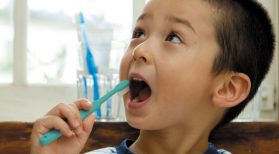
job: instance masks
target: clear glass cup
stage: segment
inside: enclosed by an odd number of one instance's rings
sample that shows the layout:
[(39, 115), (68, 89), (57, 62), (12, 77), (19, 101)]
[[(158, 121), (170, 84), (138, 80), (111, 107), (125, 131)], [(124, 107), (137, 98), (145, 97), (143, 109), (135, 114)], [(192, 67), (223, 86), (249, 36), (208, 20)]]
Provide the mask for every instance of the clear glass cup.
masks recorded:
[[(126, 118), (123, 117), (123, 107), (122, 96), (116, 94), (102, 104), (100, 110), (93, 114), (97, 115), (96, 116), (96, 119), (100, 121), (122, 121)], [(77, 71), (77, 88), (78, 98), (85, 98), (91, 101), (94, 106), (94, 101), (96, 98), (94, 99), (94, 87), (93, 76), (89, 74), (87, 74), (81, 71)], [(116, 73), (107, 73), (105, 74), (97, 74), (98, 87), (99, 97), (101, 97), (114, 88), (119, 81), (119, 75)]]

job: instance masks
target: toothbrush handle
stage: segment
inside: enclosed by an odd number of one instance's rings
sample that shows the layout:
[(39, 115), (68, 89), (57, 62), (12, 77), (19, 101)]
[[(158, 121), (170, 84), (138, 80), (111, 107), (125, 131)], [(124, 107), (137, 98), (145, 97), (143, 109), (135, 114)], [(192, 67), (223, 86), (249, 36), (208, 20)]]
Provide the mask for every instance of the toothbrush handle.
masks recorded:
[(61, 132), (58, 130), (54, 129), (50, 131), (43, 135), (40, 139), (40, 144), (43, 145), (47, 145), (51, 143), (55, 140), (59, 138), (61, 136), (62, 136)]

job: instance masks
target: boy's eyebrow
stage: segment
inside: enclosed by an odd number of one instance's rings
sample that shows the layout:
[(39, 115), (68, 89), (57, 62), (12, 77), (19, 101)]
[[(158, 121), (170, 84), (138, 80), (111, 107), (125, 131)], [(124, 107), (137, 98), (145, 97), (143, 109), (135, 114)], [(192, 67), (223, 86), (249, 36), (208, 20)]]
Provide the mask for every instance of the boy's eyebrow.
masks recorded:
[(144, 13), (145, 14), (142, 14), (138, 17), (137, 22), (144, 19), (147, 15), (148, 17), (148, 15)]
[[(168, 19), (171, 21), (175, 21), (174, 22), (182, 24), (188, 27), (195, 33), (197, 32), (195, 30), (189, 21), (185, 19), (182, 19), (178, 17), (172, 16), (171, 15)], [(144, 19), (144, 18), (149, 17), (151, 17), (149, 15), (144, 13), (145, 14), (140, 15), (137, 20), (137, 22)]]
[(186, 26), (191, 29), (195, 34), (197, 32), (195, 30), (189, 21), (188, 20), (173, 16), (170, 16), (169, 19), (170, 20), (175, 22), (178, 23), (182, 24)]

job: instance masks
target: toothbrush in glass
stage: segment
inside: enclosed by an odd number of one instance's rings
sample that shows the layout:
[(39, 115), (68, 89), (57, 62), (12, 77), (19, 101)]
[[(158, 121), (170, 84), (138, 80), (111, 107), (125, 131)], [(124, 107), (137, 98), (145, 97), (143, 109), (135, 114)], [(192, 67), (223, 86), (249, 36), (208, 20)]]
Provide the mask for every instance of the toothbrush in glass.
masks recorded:
[[(129, 81), (127, 80), (123, 80), (110, 91), (99, 99), (94, 102), (94, 106), (89, 110), (80, 110), (80, 115), (82, 120), (86, 118), (86, 117), (94, 112), (101, 107), (102, 104), (108, 99), (115, 94), (119, 92), (123, 94), (124, 94), (128, 91), (126, 91), (129, 84)], [(58, 130), (54, 129), (44, 134), (40, 139), (40, 144), (45, 146), (51, 143), (55, 140), (59, 138), (63, 134)]]

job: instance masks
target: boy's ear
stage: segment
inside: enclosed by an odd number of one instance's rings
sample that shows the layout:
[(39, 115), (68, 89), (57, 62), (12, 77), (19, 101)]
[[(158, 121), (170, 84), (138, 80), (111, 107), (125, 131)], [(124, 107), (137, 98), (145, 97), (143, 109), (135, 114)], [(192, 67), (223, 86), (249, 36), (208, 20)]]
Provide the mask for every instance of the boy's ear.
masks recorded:
[(249, 95), (251, 84), (250, 78), (245, 74), (243, 73), (230, 73), (223, 76), (223, 80), (219, 80), (214, 87), (213, 96), (213, 102), (215, 106), (226, 108), (234, 107), (235, 106), (242, 102)]

